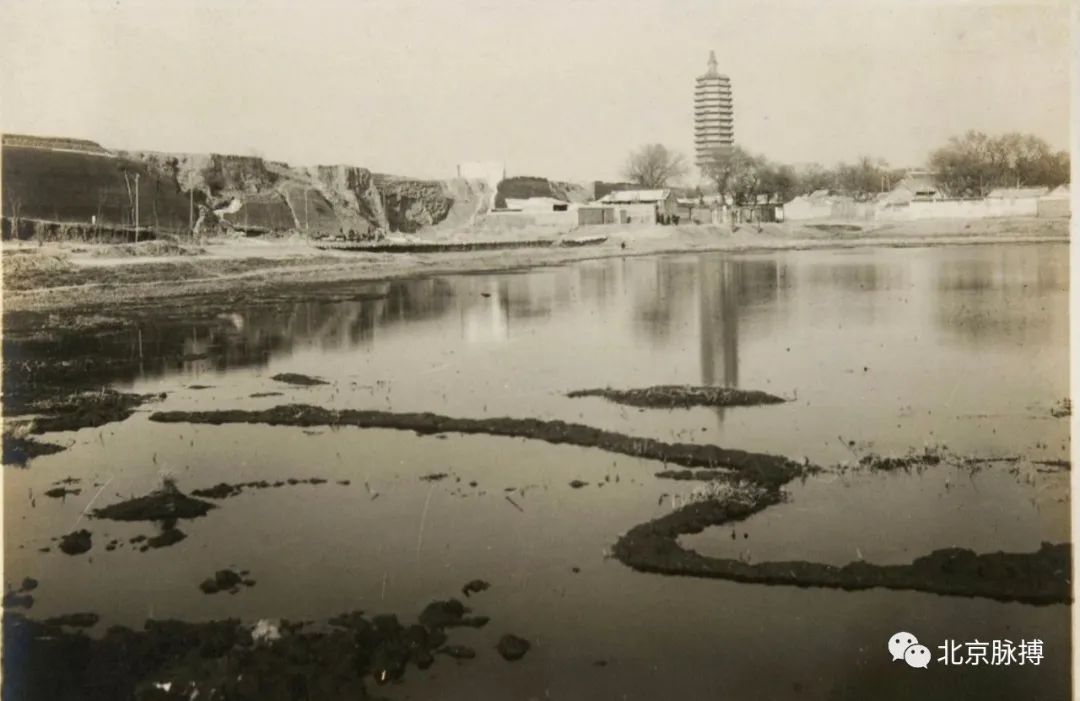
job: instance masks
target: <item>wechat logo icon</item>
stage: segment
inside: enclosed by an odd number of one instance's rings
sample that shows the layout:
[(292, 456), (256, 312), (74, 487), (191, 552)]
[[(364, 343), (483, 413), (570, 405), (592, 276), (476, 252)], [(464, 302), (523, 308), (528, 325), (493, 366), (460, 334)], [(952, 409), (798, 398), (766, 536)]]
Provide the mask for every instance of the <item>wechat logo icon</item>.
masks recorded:
[(888, 648), (893, 661), (903, 660), (912, 668), (927, 668), (932, 655), (927, 647), (920, 644), (913, 634), (905, 632), (898, 632), (889, 639)]

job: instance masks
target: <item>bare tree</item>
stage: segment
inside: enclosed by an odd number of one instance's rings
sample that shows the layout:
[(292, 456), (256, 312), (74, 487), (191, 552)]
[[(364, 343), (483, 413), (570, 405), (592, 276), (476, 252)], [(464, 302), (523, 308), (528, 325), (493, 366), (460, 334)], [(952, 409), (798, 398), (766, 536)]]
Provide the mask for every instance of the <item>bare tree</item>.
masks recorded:
[(939, 184), (953, 196), (984, 196), (991, 190), (998, 187), (1040, 186), (1053, 187), (1069, 181), (1069, 157), (1067, 152), (1054, 152), (1044, 140), (1031, 134), (1008, 133), (995, 137), (976, 131), (970, 131), (962, 135), (950, 138), (948, 143), (932, 152), (929, 162)]
[(21, 222), (22, 199), (14, 194), (10, 194), (8, 198), (8, 216), (11, 222), (11, 231), (13, 239), (19, 239), (19, 229)]
[(8, 216), (11, 220), (11, 239), (18, 239), (18, 228), (23, 222), (23, 198), (19, 197), (14, 192), (8, 195)]
[(682, 177), (689, 171), (682, 154), (670, 150), (662, 144), (648, 144), (631, 153), (623, 170), (624, 177), (637, 184), (647, 188), (663, 188), (671, 181)]
[(715, 183), (718, 193), (724, 201), (732, 200), (737, 202), (750, 190), (756, 189), (759, 178), (757, 159), (740, 147), (720, 147), (710, 154), (702, 166), (703, 174)]

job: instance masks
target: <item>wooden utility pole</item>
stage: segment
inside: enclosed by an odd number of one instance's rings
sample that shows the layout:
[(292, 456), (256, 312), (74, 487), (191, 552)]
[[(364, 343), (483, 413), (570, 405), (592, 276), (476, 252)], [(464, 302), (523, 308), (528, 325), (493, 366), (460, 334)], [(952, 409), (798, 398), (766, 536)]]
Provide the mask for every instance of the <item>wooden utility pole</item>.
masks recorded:
[(135, 242), (139, 243), (139, 184), (140, 174), (135, 172)]
[(189, 230), (192, 236), (194, 236), (193, 202), (193, 189), (189, 191)]

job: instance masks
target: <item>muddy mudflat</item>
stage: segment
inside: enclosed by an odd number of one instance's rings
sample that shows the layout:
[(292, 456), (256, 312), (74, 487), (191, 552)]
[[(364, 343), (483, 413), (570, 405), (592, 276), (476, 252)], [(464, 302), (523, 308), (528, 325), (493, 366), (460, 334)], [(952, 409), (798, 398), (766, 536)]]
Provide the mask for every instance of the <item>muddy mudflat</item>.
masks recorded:
[[(149, 619), (139, 631), (117, 626), (109, 628), (103, 636), (90, 637), (79, 631), (99, 623), (96, 613), (73, 613), (36, 622), (16, 613), (5, 615), (4, 648), (19, 664), (19, 674), (8, 677), (6, 693), (20, 699), (84, 698), (98, 700), (133, 699), (140, 701), (201, 698), (285, 699), (308, 698), (352, 700), (379, 697), (377, 688), (436, 665), (435, 653), (443, 653), (457, 661), (472, 660), (477, 653), (466, 646), (447, 643), (460, 617), (445, 617), (434, 620), (421, 614), (419, 623), (403, 624), (394, 613), (366, 616), (360, 610), (317, 623), (265, 619), (248, 626), (235, 619), (196, 623)], [(528, 641), (508, 634), (498, 642), (499, 653), (507, 660), (520, 660), (531, 646)], [(202, 587), (207, 593), (244, 584), (236, 574), (224, 569)]]
[(5, 335), (4, 403), (20, 427), (5, 438), (5, 517), (8, 528), (5, 573), (5, 663), (25, 669), (19, 698), (205, 698), (213, 693), (256, 698), (480, 698), (496, 696), (583, 698), (894, 698), (879, 682), (896, 671), (881, 652), (884, 631), (912, 630), (935, 646), (947, 639), (1040, 638), (1047, 653), (1041, 665), (988, 675), (963, 667), (934, 675), (943, 698), (981, 692), (985, 698), (1066, 698), (1069, 673), (1069, 438), (1066, 246), (1032, 245), (653, 256), (587, 261), (535, 270), (287, 288), (159, 305), (46, 332)]
[(610, 401), (638, 407), (667, 408), (753, 406), (783, 403), (786, 399), (758, 390), (748, 390), (726, 387), (663, 385), (653, 387), (629, 389), (599, 388), (572, 391), (567, 393), (567, 397), (601, 397)]
[(703, 444), (674, 444), (602, 430), (576, 423), (502, 417), (482, 419), (459, 418), (427, 413), (404, 413), (356, 410), (328, 411), (315, 406), (294, 404), (279, 406), (259, 411), (156, 412), (148, 418), (153, 422), (210, 424), (251, 423), (278, 426), (318, 426), (376, 428), (412, 431), (420, 435), (453, 433), (516, 437), (604, 450), (614, 453), (685, 466), (723, 467), (760, 483), (782, 484), (806, 469), (778, 456), (751, 453)]

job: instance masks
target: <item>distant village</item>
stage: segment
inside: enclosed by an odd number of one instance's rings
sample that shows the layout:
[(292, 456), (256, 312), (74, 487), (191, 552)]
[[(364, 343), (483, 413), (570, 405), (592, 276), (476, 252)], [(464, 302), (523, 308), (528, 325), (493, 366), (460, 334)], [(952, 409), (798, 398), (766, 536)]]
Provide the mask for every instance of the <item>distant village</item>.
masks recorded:
[(577, 200), (553, 189), (541, 178), (507, 178), (503, 163), (466, 163), (458, 166), (458, 177), (485, 181), (494, 193), (489, 213), (505, 222), (563, 225), (696, 223), (718, 225), (809, 220), (875, 221), (1016, 216), (1054, 218), (1070, 216), (1067, 152), (1053, 152), (1044, 141), (1032, 135), (1007, 134), (994, 138), (974, 131), (955, 138), (929, 156), (935, 168), (891, 169), (883, 160), (866, 157), (851, 165), (840, 164), (831, 172), (815, 163), (799, 169), (746, 152), (736, 144), (731, 77), (719, 72), (715, 52), (710, 52), (705, 73), (696, 78), (693, 96), (694, 163), (703, 183), (695, 187), (679, 187), (677, 183), (691, 171), (680, 154), (659, 144), (646, 145), (631, 154), (623, 172), (628, 181), (615, 183), (593, 182), (587, 197)]
[[(558, 225), (641, 224), (709, 224), (713, 225), (816, 220), (864, 222), (952, 218), (1024, 217), (1066, 218), (1070, 216), (1069, 185), (1005, 187), (994, 188), (983, 197), (950, 197), (941, 190), (930, 173), (915, 171), (905, 177), (889, 190), (867, 199), (859, 199), (824, 188), (778, 203), (772, 194), (759, 194), (755, 203), (737, 203), (733, 195), (687, 193), (687, 188), (668, 187), (644, 189), (629, 183), (593, 182), (593, 196), (586, 201), (574, 202), (549, 195), (508, 197), (493, 205), (487, 216), (498, 218), (508, 224)], [(493, 192), (514, 190), (517, 179), (508, 178), (492, 184)]]

